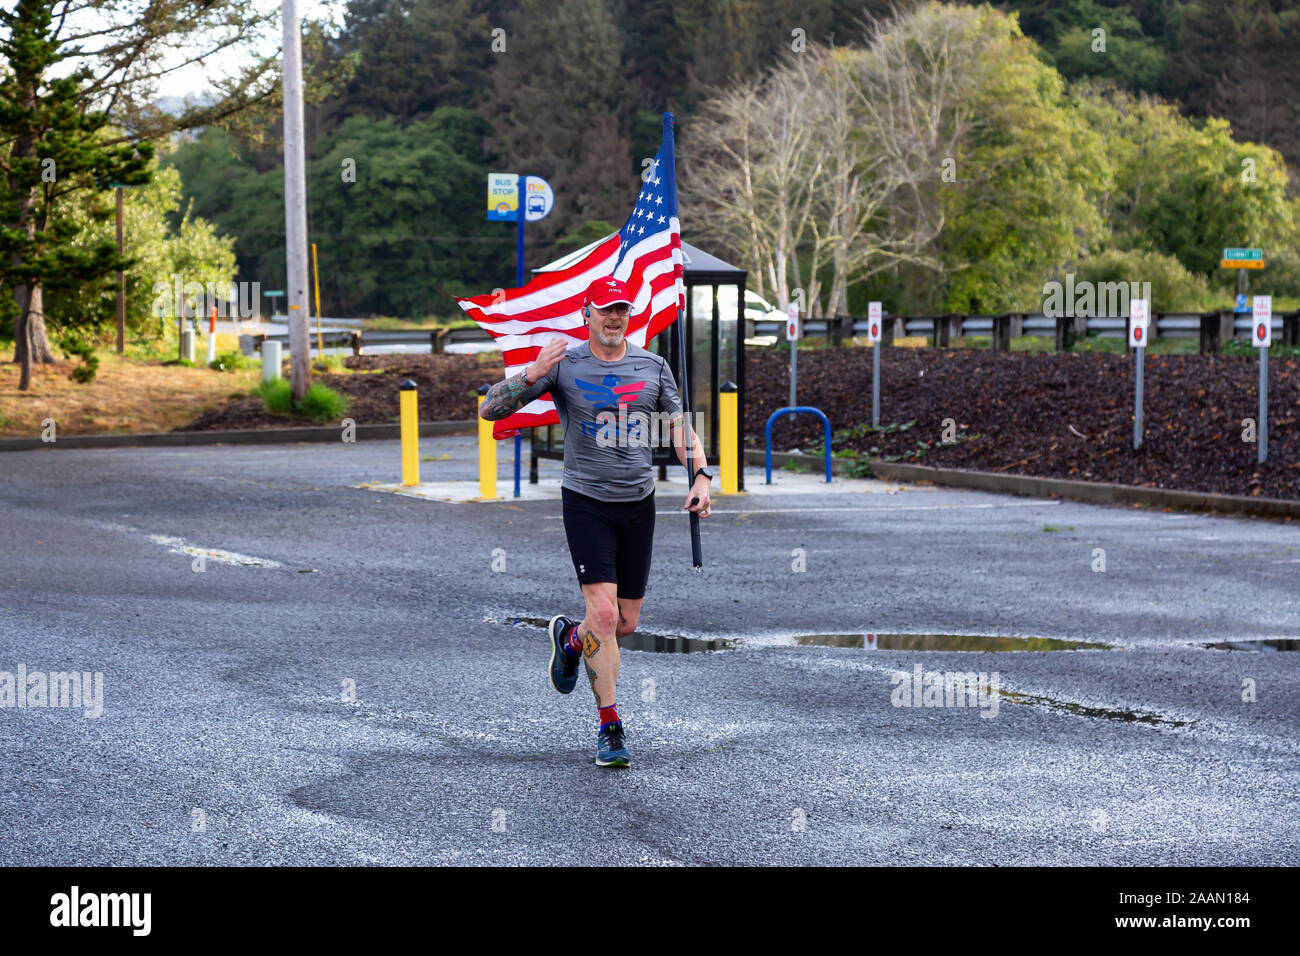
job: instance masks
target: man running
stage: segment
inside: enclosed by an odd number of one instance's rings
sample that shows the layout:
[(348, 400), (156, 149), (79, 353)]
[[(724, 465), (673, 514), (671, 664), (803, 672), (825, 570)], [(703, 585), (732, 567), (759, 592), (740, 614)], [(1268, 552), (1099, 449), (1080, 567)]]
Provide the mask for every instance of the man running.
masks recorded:
[[(585, 293), (583, 313), (589, 340), (570, 348), (561, 337), (548, 342), (522, 374), (510, 377), (490, 388), (479, 410), (483, 419), (500, 420), (549, 391), (563, 427), (562, 511), (569, 548), (587, 609), (581, 623), (557, 614), (549, 623), (550, 681), (559, 693), (570, 694), (576, 683), (579, 658), (583, 659), (599, 712), (597, 766), (628, 767), (630, 759), (616, 705), (616, 685), (620, 662), (617, 639), (635, 631), (648, 580), (655, 519), (653, 446), (658, 429), (648, 426), (667, 412), (677, 457), (686, 464), (684, 414), (673, 374), (663, 358), (625, 340), (632, 298), (623, 281), (607, 277), (592, 282)], [(710, 510), (710, 476), (700, 440), (692, 429), (693, 463), (698, 466), (683, 509), (707, 517)]]

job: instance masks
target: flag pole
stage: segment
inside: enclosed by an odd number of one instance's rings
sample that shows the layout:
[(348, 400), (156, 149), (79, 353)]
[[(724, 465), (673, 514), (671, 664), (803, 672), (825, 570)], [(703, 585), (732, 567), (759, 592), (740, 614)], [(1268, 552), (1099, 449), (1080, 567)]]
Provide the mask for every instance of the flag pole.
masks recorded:
[[(688, 495), (693, 487), (695, 470), (693, 462), (694, 435), (691, 425), (690, 394), (686, 359), (684, 310), (679, 299), (676, 324), (677, 329), (679, 366), (681, 381), (681, 395), (683, 410), (684, 434)], [(663, 116), (663, 136), (670, 144), (673, 163), (672, 176), (672, 209), (677, 211), (680, 231), (680, 210), (677, 199), (675, 164), (675, 143), (673, 139), (673, 113), (665, 112)], [(702, 550), (698, 514), (692, 511), (689, 516), (693, 567), (697, 573), (702, 573)], [(699, 498), (692, 498), (690, 504), (695, 504)], [(681, 288), (685, 288), (683, 280)]]
[[(679, 347), (679, 367), (681, 372), (685, 451), (688, 494), (693, 487), (694, 481), (693, 448), (694, 444), (689, 397), (689, 389), (686, 366), (684, 311), (678, 306), (677, 328)], [(689, 516), (693, 567), (698, 572), (702, 572), (702, 552), (698, 514), (692, 511)], [(693, 497), (690, 504), (695, 504), (699, 498)]]

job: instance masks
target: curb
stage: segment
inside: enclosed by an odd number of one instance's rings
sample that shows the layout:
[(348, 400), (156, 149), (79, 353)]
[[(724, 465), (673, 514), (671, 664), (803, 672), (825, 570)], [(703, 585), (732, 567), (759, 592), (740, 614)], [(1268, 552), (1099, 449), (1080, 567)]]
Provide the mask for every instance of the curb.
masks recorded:
[[(911, 483), (928, 482), (939, 485), (1037, 497), (1055, 497), (1101, 504), (1143, 504), (1182, 510), (1245, 514), (1273, 518), (1300, 518), (1300, 501), (1164, 489), (955, 469), (951, 469), (866, 459), (874, 476), (884, 480)], [(797, 460), (815, 474), (822, 473), (825, 459), (821, 456), (773, 452), (773, 467)], [(765, 465), (763, 450), (745, 449), (746, 464)], [(832, 458), (832, 474), (839, 474), (853, 459)]]
[[(47, 443), (38, 438), (0, 439), (0, 452), (50, 448), (87, 448), (171, 446), (230, 444), (271, 444), (340, 441), (341, 426), (312, 426), (293, 428), (278, 428), (141, 434), (69, 436)], [(420, 437), (467, 434), (477, 432), (477, 420), (454, 420), (420, 423)], [(356, 440), (400, 439), (400, 424), (377, 425), (356, 425)]]

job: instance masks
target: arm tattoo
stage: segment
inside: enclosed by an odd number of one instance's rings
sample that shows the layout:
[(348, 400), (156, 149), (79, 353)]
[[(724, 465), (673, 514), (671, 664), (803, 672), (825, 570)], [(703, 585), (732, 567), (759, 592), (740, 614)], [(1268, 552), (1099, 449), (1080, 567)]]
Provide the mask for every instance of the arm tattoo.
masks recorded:
[(486, 394), (480, 410), (480, 417), (489, 420), (497, 420), (507, 417), (515, 411), (521, 403), (521, 397), (528, 388), (522, 381), (522, 376), (515, 375), (493, 385)]

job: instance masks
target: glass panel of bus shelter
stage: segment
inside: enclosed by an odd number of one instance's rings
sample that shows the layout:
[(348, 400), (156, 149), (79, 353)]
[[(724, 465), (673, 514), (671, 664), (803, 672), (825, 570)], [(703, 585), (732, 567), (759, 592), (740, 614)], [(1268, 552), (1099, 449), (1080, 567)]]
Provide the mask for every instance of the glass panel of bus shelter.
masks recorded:
[(688, 355), (692, 414), (691, 426), (699, 431), (701, 444), (707, 451), (712, 445), (710, 426), (713, 402), (713, 367), (712, 334), (715, 287), (711, 285), (698, 285), (691, 288), (690, 302), (691, 308), (691, 347)]
[(719, 387), (729, 381), (738, 383), (737, 365), (739, 353), (739, 327), (738, 323), (739, 305), (739, 285), (719, 285), (717, 292), (719, 319), (719, 338), (718, 383)]

